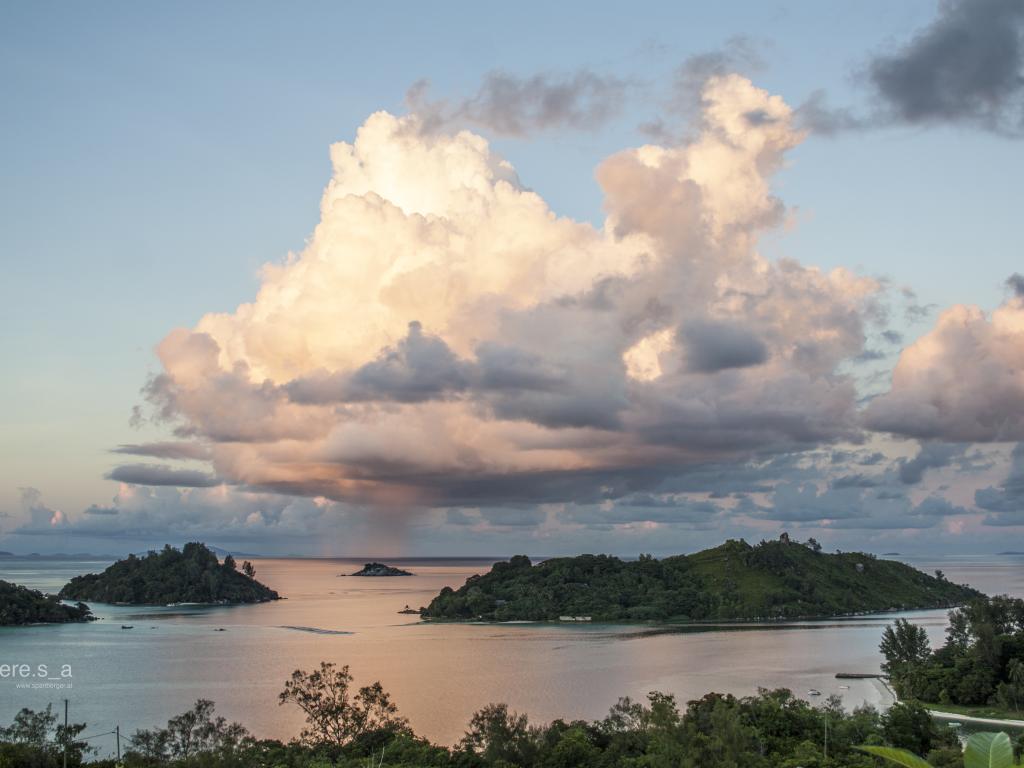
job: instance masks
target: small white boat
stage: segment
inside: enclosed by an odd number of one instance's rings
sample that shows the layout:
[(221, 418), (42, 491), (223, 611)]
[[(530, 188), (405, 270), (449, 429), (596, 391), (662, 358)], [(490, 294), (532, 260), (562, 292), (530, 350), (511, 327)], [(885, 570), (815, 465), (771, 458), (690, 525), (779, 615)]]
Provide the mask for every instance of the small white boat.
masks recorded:
[(807, 694), (810, 696), (818, 696), (822, 695), (820, 691), (812, 688), (812, 689), (808, 690)]

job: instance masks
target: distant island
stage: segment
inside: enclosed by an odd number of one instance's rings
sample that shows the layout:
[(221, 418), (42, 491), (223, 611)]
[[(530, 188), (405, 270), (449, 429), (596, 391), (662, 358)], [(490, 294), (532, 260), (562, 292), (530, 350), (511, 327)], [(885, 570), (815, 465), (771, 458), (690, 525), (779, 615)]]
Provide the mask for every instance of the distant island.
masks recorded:
[(351, 574), (352, 576), (369, 577), (413, 576), (411, 572), (376, 562), (372, 562), (365, 564), (361, 570), (355, 573)]
[(59, 593), (60, 598), (97, 602), (144, 605), (163, 605), (176, 603), (220, 604), (257, 603), (280, 599), (277, 592), (256, 581), (254, 568), (247, 560), (239, 570), (233, 557), (227, 554), (222, 564), (210, 549), (201, 543), (193, 542), (185, 545), (180, 551), (168, 545), (160, 552), (150, 552), (144, 557), (132, 555), (115, 563), (99, 574), (87, 574), (73, 578)]
[(19, 626), (44, 623), (61, 623), (90, 621), (94, 618), (89, 608), (85, 604), (70, 605), (62, 604), (57, 596), (45, 594), (27, 587), (0, 580), (0, 626)]
[(528, 557), (520, 555), (494, 565), (489, 573), (470, 577), (460, 589), (444, 588), (421, 613), (424, 618), (441, 620), (675, 622), (727, 620), (770, 620), (833, 616), (893, 610), (948, 608), (983, 596), (977, 590), (950, 582), (938, 572), (933, 577), (897, 561), (882, 560), (865, 553), (825, 554), (813, 539), (805, 544), (793, 541), (785, 534), (778, 540), (751, 545), (742, 540), (731, 540), (713, 549), (658, 560), (647, 554), (630, 563), (604, 554), (545, 560), (534, 567)]

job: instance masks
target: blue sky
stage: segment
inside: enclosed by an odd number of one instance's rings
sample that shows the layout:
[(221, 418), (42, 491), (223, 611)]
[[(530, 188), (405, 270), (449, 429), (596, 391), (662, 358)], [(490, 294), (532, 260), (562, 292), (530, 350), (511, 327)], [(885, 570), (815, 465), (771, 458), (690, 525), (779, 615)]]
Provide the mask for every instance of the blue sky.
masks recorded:
[[(32, 514), (21, 488), (39, 488), (47, 510), (72, 518), (91, 505), (109, 506), (121, 486), (104, 476), (122, 461), (109, 450), (116, 445), (168, 439), (165, 425), (132, 426), (128, 422), (148, 376), (163, 370), (152, 349), (174, 328), (192, 328), (208, 312), (230, 312), (257, 294), (261, 266), (301, 251), (319, 219), (319, 198), (332, 172), (327, 146), (347, 140), (377, 109), (403, 115), (407, 88), (427, 78), (431, 97), (457, 103), (477, 92), (488, 73), (559, 78), (586, 71), (627, 83), (625, 100), (614, 119), (583, 129), (556, 126), (516, 137), (467, 126), (492, 140), (492, 150), (513, 163), (522, 185), (539, 193), (554, 213), (601, 226), (606, 214), (594, 169), (615, 152), (652, 141), (638, 126), (660, 115), (682, 134), (689, 118), (665, 108), (676, 69), (696, 55), (732, 49), (742, 39), (760, 62), (738, 61), (733, 69), (795, 108), (823, 89), (831, 105), (867, 115), (875, 108), (868, 72), (871, 61), (899, 50), (937, 18), (935, 2), (638, 4), (525, 3), (489, 10), (472, 4), (355, 6), (333, 3), (41, 4), (6, 5), (0, 12), (0, 95), (6, 108), (0, 128), (3, 279), (0, 283), (0, 349), (5, 371), (0, 383), (0, 509), (8, 511), (3, 547), (97, 549), (105, 539), (45, 538), (13, 533)], [(933, 307), (928, 316), (908, 324), (897, 311), (890, 322), (906, 346), (931, 329), (938, 312), (958, 302), (992, 310), (1006, 299), (1005, 279), (1020, 268), (1019, 183), (1024, 167), (1019, 139), (957, 121), (910, 124), (894, 121), (826, 136), (814, 132), (788, 153), (770, 185), (788, 207), (788, 224), (762, 235), (762, 253), (828, 269), (842, 266), (914, 291), (916, 304)], [(502, 551), (505, 543), (570, 551), (580, 541), (613, 549), (622, 530), (549, 531), (540, 543), (518, 525), (490, 530), (482, 523), (457, 548)], [(984, 442), (995, 475), (976, 478), (979, 487), (998, 483), (1009, 469), (1014, 432), (1007, 441)], [(401, 546), (437, 550), (450, 538), (438, 528)], [(684, 549), (696, 534), (675, 528), (670, 544)], [(918, 449), (903, 441), (891, 449), (893, 461)], [(977, 546), (994, 546), (1001, 535), (982, 530)], [(898, 349), (879, 365), (890, 371)], [(717, 524), (708, 538), (732, 530)], [(186, 535), (171, 525), (167, 538)]]

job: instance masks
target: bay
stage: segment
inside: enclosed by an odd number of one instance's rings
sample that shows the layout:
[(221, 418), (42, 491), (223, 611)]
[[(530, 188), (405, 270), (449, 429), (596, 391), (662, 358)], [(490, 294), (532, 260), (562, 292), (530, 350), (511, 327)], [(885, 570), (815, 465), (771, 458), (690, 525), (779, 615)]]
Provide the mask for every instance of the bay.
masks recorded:
[[(50, 702), (60, 711), (67, 697), (73, 722), (87, 722), (89, 734), (161, 725), (202, 697), (215, 700), (218, 713), (242, 723), (258, 736), (288, 739), (298, 734), (303, 720), (296, 708), (278, 706), (277, 695), (293, 669), (312, 669), (323, 660), (350, 667), (358, 685), (380, 680), (418, 733), (441, 743), (457, 742), (473, 712), (490, 702), (504, 702), (538, 720), (602, 717), (620, 695), (641, 698), (654, 689), (674, 694), (684, 703), (713, 690), (747, 696), (761, 687), (787, 687), (806, 698), (810, 689), (841, 695), (847, 706), (889, 704), (888, 694), (875, 680), (836, 680), (835, 672), (877, 672), (881, 660), (877, 649), (882, 629), (901, 614), (926, 627), (934, 644), (941, 643), (946, 622), (945, 611), (925, 611), (800, 622), (671, 628), (651, 626), (531, 624), (431, 624), (397, 611), (424, 605), (444, 586), (460, 586), (468, 576), (489, 570), (491, 559), (395, 559), (388, 562), (415, 572), (412, 577), (366, 578), (347, 576), (362, 567), (364, 559), (256, 559), (257, 577), (289, 599), (263, 605), (142, 607), (94, 605), (99, 621), (83, 624), (0, 629), (0, 664), (44, 665), (57, 680), (0, 680), (0, 723), (9, 723), (20, 707), (43, 708)], [(970, 584), (989, 594), (1024, 596), (1024, 556), (905, 558), (908, 563), (929, 572), (939, 568), (953, 581)], [(73, 575), (102, 570), (110, 561), (7, 558), (0, 560), (0, 578), (55, 593)], [(111, 753), (112, 737), (95, 740), (100, 756)]]

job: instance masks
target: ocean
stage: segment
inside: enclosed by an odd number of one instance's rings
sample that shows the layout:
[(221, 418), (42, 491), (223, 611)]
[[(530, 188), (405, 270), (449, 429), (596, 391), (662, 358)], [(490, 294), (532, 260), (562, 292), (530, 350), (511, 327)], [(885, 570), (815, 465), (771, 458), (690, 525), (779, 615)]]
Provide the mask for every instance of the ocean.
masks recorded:
[[(296, 708), (278, 705), (277, 696), (293, 669), (314, 669), (322, 660), (349, 666), (358, 686), (379, 679), (417, 732), (442, 744), (457, 742), (473, 712), (490, 702), (502, 702), (540, 722), (558, 718), (600, 719), (621, 695), (640, 699), (653, 690), (675, 694), (682, 703), (713, 691), (750, 695), (760, 688), (786, 687), (806, 698), (810, 689), (842, 696), (846, 705), (888, 705), (888, 693), (873, 680), (836, 680), (835, 672), (878, 672), (881, 630), (900, 615), (926, 626), (934, 645), (941, 643), (946, 622), (944, 611), (925, 611), (777, 624), (684, 628), (587, 624), (429, 624), (398, 611), (426, 604), (443, 586), (460, 586), (468, 576), (488, 570), (492, 561), (459, 559), (393, 559), (388, 562), (415, 572), (412, 577), (356, 578), (347, 575), (361, 568), (362, 559), (256, 559), (257, 578), (288, 598), (271, 604), (213, 607), (160, 607), (92, 606), (100, 620), (86, 624), (0, 628), (0, 664), (46, 665), (48, 679), (0, 679), (0, 724), (9, 723), (21, 707), (62, 709), (68, 698), (71, 721), (88, 723), (87, 734), (159, 726), (203, 697), (215, 701), (218, 714), (240, 722), (258, 736), (288, 739), (298, 734), (303, 719)], [(943, 570), (949, 579), (992, 593), (1024, 597), (1024, 556), (903, 558), (923, 571)], [(105, 569), (107, 561), (0, 558), (0, 578), (55, 593), (71, 576)], [(92, 741), (101, 757), (112, 753), (113, 736)]]

